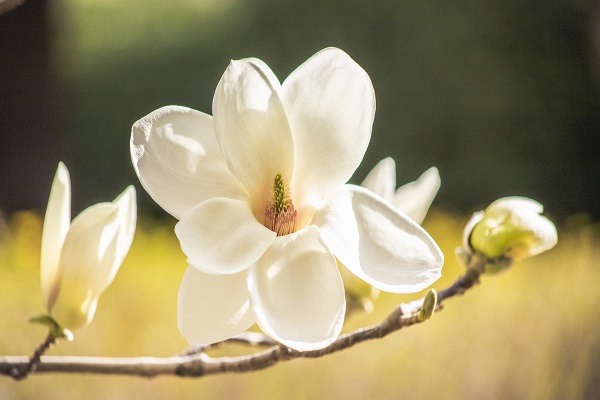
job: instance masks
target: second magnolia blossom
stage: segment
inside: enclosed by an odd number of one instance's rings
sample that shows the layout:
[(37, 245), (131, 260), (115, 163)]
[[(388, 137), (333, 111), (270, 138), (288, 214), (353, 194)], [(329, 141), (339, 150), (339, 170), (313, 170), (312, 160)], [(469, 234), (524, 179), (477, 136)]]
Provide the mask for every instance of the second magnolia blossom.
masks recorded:
[(172, 106), (159, 109), (138, 121), (132, 128), (131, 153), (134, 167), (144, 187), (157, 203), (181, 221), (174, 228), (190, 264), (180, 287), (178, 321), (180, 332), (190, 343), (210, 343), (226, 339), (242, 332), (256, 322), (264, 332), (285, 345), (301, 351), (324, 348), (337, 338), (341, 330), (346, 309), (343, 283), (337, 266), (338, 262), (360, 278), (379, 289), (395, 293), (417, 292), (428, 286), (440, 276), (443, 257), (437, 245), (420, 226), (371, 191), (346, 183), (362, 160), (370, 138), (375, 109), (374, 91), (367, 73), (340, 49), (328, 48), (316, 54), (298, 68), (281, 84), (265, 63), (255, 58), (231, 62), (217, 86), (212, 107), (213, 116), (183, 107)]
[(112, 282), (132, 243), (136, 224), (136, 213), (135, 190), (131, 185), (111, 203), (98, 203), (84, 210), (71, 222), (71, 189), (69, 173), (65, 165), (60, 162), (53, 182), (43, 225), (41, 257), (41, 287), (45, 308), (54, 321), (62, 328), (72, 330), (84, 327), (90, 323), (94, 315), (99, 297)]

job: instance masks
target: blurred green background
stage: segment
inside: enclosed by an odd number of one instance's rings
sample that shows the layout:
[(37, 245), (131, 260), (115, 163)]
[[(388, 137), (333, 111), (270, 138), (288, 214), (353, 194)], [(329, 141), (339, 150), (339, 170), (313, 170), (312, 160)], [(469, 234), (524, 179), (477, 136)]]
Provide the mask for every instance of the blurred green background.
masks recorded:
[[(289, 361), (264, 372), (193, 379), (162, 378), (151, 381), (136, 378), (46, 375), (18, 383), (0, 377), (0, 399), (126, 398), (131, 399), (214, 398), (232, 399), (397, 398), (424, 399), (595, 399), (600, 397), (600, 326), (598, 321), (600, 229), (592, 223), (600, 218), (600, 96), (600, 8), (596, 2), (582, 0), (417, 2), (406, 1), (162, 0), (29, 0), (0, 19), (0, 208), (7, 216), (0, 220), (0, 355), (27, 354), (43, 339), (43, 329), (26, 324), (26, 317), (43, 311), (39, 291), (39, 244), (41, 218), (57, 163), (64, 160), (72, 175), (74, 215), (92, 203), (110, 200), (130, 184), (136, 184), (141, 213), (132, 250), (113, 285), (102, 298), (95, 321), (71, 343), (61, 343), (51, 354), (125, 356), (177, 354), (187, 346), (176, 328), (176, 295), (186, 264), (172, 230), (174, 221), (152, 203), (137, 181), (129, 157), (129, 136), (132, 123), (155, 109), (168, 104), (184, 105), (210, 113), (213, 92), (230, 59), (256, 56), (267, 62), (282, 81), (294, 68), (323, 47), (336, 46), (348, 52), (371, 76), (377, 95), (377, 112), (370, 147), (352, 182), (359, 183), (376, 162), (387, 155), (397, 159), (399, 183), (412, 180), (431, 165), (439, 167), (443, 186), (425, 225), (447, 255), (443, 278), (434, 286), (441, 289), (463, 272), (452, 256), (469, 212), (505, 195), (524, 195), (540, 200), (559, 227), (559, 246), (551, 252), (519, 265), (504, 275), (488, 279), (467, 296), (450, 301), (430, 322), (322, 359)], [(346, 330), (380, 321), (395, 305), (411, 297), (381, 295), (372, 315), (358, 314), (348, 320)]]
[[(499, 1), (495, 0), (447, 2), (317, 0), (294, 1), (270, 0), (185, 0), (174, 2), (155, 0), (26, 0), (22, 6), (0, 17), (0, 209), (44, 208), (55, 167), (60, 159), (71, 169), (76, 210), (118, 194), (127, 184), (138, 183), (129, 159), (128, 141), (132, 123), (155, 109), (168, 104), (184, 105), (210, 113), (214, 87), (231, 59), (255, 56), (265, 60), (282, 80), (308, 57), (327, 45), (343, 48), (370, 74), (377, 96), (377, 112), (370, 147), (352, 182), (360, 182), (373, 165), (386, 155), (397, 159), (399, 182), (412, 180), (431, 165), (439, 167), (443, 183), (437, 204), (452, 210), (472, 210), (502, 196), (520, 194), (540, 200), (555, 216), (585, 211), (597, 220), (600, 215), (600, 164), (596, 157), (600, 150), (599, 15), (597, 1), (571, 0), (536, 1), (524, 0)], [(141, 189), (139, 195), (143, 207), (156, 207)]]

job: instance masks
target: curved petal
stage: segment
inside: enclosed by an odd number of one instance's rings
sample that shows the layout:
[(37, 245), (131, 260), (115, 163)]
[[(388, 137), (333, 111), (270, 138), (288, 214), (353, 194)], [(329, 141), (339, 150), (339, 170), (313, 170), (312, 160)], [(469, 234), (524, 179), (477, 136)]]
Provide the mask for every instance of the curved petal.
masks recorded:
[(136, 122), (132, 128), (130, 147), (133, 166), (144, 188), (159, 205), (173, 216), (179, 219), (194, 206), (207, 199), (215, 197), (225, 197), (241, 199), (247, 196), (241, 183), (229, 172), (215, 138), (212, 117), (206, 114), (185, 107), (169, 106), (157, 110)]
[(207, 274), (190, 265), (186, 271), (181, 284), (178, 297), (178, 326), (181, 333), (190, 344), (209, 344), (227, 339), (245, 331), (254, 323), (254, 317), (250, 305), (246, 282), (246, 272), (228, 275), (221, 275)]
[(248, 272), (248, 285), (252, 306), (257, 322), (263, 331), (284, 345), (300, 351), (305, 351), (325, 348), (336, 339), (342, 328), (345, 311), (345, 300), (343, 283), (334, 258), (325, 245), (317, 227), (310, 227), (294, 234), (278, 237), (266, 253)]
[(393, 197), (396, 189), (396, 167), (395, 162), (391, 157), (387, 157), (379, 162), (369, 173), (365, 178), (361, 184), (361, 186), (370, 190), (390, 202)]
[(537, 214), (543, 214), (543, 205), (535, 200), (529, 198), (517, 196), (510, 196), (508, 197), (500, 198), (492, 203), (487, 207), (486, 212), (492, 212), (504, 210), (511, 212), (517, 212)]
[(112, 281), (115, 273), (122, 261), (122, 254), (117, 253), (120, 226), (119, 221), (119, 208), (113, 203), (100, 203), (88, 208), (75, 218), (66, 237), (61, 256), (59, 270), (60, 287), (56, 301), (49, 312), (61, 326), (70, 329), (76, 329), (87, 325), (92, 319), (98, 297)]
[(400, 210), (406, 214), (416, 222), (421, 225), (441, 185), (441, 180), (437, 168), (431, 167), (420, 176), (417, 180), (398, 188), (393, 198), (392, 203)]
[(329, 198), (326, 204), (315, 212), (312, 222), (320, 228), (328, 246), (343, 265), (360, 278), (379, 289), (394, 293), (412, 293), (424, 289), (440, 277), (443, 263), (443, 255), (435, 242), (420, 226), (386, 202), (366, 189), (351, 185), (346, 185)]
[(279, 84), (273, 73), (262, 61), (254, 59), (232, 61), (218, 84), (213, 101), (213, 112), (216, 137), (230, 170), (246, 187), (252, 200), (255, 215), (262, 217), (267, 199), (271, 192), (275, 174), (279, 172), (290, 178), (293, 173), (293, 142), (287, 118), (277, 91)]
[(366, 72), (344, 52), (335, 48), (327, 48), (317, 53), (294, 71), (284, 82), (281, 89), (281, 96), (292, 130), (294, 141), (294, 176), (291, 183), (291, 192), (298, 210), (310, 205), (315, 207), (332, 192), (348, 181), (362, 160), (370, 139), (375, 110), (375, 96), (371, 82)]
[(508, 253), (516, 258), (525, 258), (535, 256), (553, 248), (557, 244), (558, 238), (556, 227), (549, 219), (541, 215), (537, 215), (536, 221), (530, 220), (532, 236), (526, 251), (522, 249), (514, 248)]
[(69, 172), (65, 165), (60, 161), (52, 185), (44, 220), (42, 238), (40, 268), (41, 274), (41, 288), (44, 305), (48, 311), (52, 308), (52, 305), (56, 299), (58, 286), (57, 279), (57, 275), (62, 247), (70, 225), (71, 190)]
[(107, 287), (113, 280), (121, 265), (128, 253), (132, 243), (135, 232), (137, 216), (136, 195), (135, 188), (130, 185), (112, 202), (117, 207), (117, 222), (118, 226), (114, 256), (115, 260), (111, 272), (104, 277), (105, 280), (104, 287)]
[(256, 221), (247, 203), (242, 201), (223, 198), (217, 198), (203, 202), (192, 209), (175, 227), (175, 232), (180, 242), (181, 248), (188, 258), (188, 262), (206, 273), (231, 274), (240, 272), (256, 262), (264, 253), (274, 240), (276, 234)]

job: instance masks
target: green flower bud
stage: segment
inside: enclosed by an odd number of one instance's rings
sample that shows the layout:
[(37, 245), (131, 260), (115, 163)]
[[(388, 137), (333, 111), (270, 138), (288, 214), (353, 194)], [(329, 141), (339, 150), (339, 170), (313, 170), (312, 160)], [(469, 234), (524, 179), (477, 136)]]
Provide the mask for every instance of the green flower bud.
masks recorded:
[(521, 260), (541, 253), (550, 249), (557, 244), (557, 233), (556, 228), (552, 222), (541, 214), (544, 206), (533, 200), (522, 197), (507, 197), (495, 201), (487, 208), (483, 214), (478, 213), (469, 235), (469, 245), (473, 250), (482, 254), (489, 258), (508, 258), (514, 260)]
[(424, 298), (423, 305), (418, 315), (418, 321), (422, 322), (426, 321), (432, 317), (435, 311), (437, 303), (437, 294), (436, 290), (432, 288), (428, 292)]

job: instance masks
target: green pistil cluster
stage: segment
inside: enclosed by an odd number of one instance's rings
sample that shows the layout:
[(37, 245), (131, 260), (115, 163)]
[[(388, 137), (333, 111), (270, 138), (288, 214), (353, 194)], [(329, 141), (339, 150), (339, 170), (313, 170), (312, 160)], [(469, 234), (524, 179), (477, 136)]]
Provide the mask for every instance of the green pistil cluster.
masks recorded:
[(282, 173), (278, 173), (274, 175), (273, 184), (273, 189), (269, 200), (266, 205), (264, 225), (268, 228), (277, 233), (278, 236), (286, 235), (294, 232), (295, 226), (295, 220), (297, 213), (293, 206), (287, 182)]
[(281, 173), (277, 173), (274, 178), (273, 185), (272, 206), (274, 213), (278, 214), (286, 210), (291, 204), (291, 200), (289, 197), (289, 193), (286, 189), (286, 181)]

